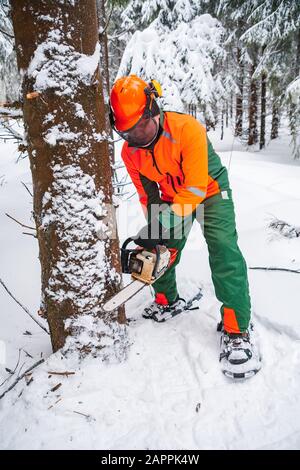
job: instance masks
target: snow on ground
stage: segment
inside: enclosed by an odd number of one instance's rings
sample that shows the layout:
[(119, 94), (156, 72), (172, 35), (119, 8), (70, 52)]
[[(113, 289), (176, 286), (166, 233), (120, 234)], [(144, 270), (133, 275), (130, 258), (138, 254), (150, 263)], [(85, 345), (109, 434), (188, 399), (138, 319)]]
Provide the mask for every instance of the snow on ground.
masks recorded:
[[(263, 362), (262, 371), (249, 381), (233, 383), (221, 374), (218, 361), (218, 334), (216, 330), (220, 304), (215, 298), (210, 276), (206, 245), (199, 226), (195, 222), (178, 269), (179, 291), (185, 296), (202, 284), (204, 296), (199, 303), (199, 310), (188, 312), (163, 325), (142, 319), (141, 310), (152, 298), (147, 287), (127, 304), (127, 313), (132, 346), (127, 363), (107, 366), (95, 360), (88, 360), (80, 370), (74, 368), (75, 364), (56, 354), (34, 371), (33, 380), (27, 387), (23, 381), (0, 402), (0, 448), (7, 449), (213, 449), (300, 449), (300, 404), (299, 397), (300, 375), (300, 295), (298, 274), (277, 271), (271, 272), (249, 270), (254, 319), (260, 339)], [(300, 239), (277, 236), (268, 228), (268, 218), (273, 215), (299, 227), (300, 184), (300, 162), (291, 161), (287, 135), (273, 142), (263, 152), (247, 151), (228, 131), (223, 142), (219, 141), (219, 131), (209, 134), (225, 165), (230, 164), (230, 176), (235, 204), (240, 246), (249, 266), (268, 266), (300, 269)], [(5, 211), (30, 226), (30, 197), (19, 181), (30, 182), (28, 160), (15, 163), (17, 156), (14, 145), (3, 144), (1, 148), (0, 175), (5, 175), (5, 184), (0, 187), (0, 276), (19, 299), (35, 314), (39, 304), (39, 267), (36, 240), (21, 233), (22, 229), (5, 216)], [(50, 353), (49, 338), (25, 314), (0, 286), (0, 363), (0, 383), (8, 376), (4, 367), (14, 368), (18, 358), (18, 348), (24, 348), (33, 358), (21, 352), (20, 366), (27, 368), (41, 356), (48, 357)], [(119, 210), (119, 229), (122, 240), (143, 223), (143, 216), (134, 197)], [(75, 371), (75, 376), (49, 376), (48, 371)], [(56, 391), (50, 392), (59, 383), (63, 384)], [(24, 336), (26, 329), (33, 334)], [(0, 388), (4, 390), (11, 380)]]

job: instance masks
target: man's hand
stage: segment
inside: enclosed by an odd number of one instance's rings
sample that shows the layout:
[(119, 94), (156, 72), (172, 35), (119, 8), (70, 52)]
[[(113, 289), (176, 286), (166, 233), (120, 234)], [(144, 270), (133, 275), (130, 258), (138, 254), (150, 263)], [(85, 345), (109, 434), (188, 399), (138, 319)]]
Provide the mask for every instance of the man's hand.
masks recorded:
[[(148, 224), (141, 229), (138, 234), (132, 237), (132, 238), (136, 244), (145, 248), (151, 251), (158, 245), (163, 245), (167, 246), (167, 240), (164, 240), (162, 236), (162, 227), (158, 222), (154, 228), (154, 224)], [(157, 228), (157, 230), (153, 229)]]
[(182, 217), (176, 215), (169, 205), (165, 204), (164, 210), (158, 211), (145, 227), (141, 229), (136, 236), (132, 237), (136, 244), (150, 250), (156, 247), (157, 244), (168, 246), (168, 242), (170, 238), (175, 239), (180, 239), (188, 233), (191, 227), (193, 221), (192, 216)]

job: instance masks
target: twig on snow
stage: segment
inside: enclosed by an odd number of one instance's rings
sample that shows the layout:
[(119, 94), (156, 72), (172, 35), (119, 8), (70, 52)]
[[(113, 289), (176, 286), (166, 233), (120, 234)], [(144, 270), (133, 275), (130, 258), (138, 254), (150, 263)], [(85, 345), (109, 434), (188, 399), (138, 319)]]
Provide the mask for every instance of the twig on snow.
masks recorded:
[(54, 392), (59, 389), (62, 385), (62, 383), (58, 383), (58, 384), (54, 386), (54, 387), (49, 390), (52, 392)]
[(296, 273), (300, 274), (300, 269), (296, 270), (294, 270), (286, 268), (268, 267), (249, 267), (249, 269), (255, 270), (259, 270), (276, 271), (282, 271)]
[(48, 407), (48, 411), (49, 410), (52, 408), (63, 399), (61, 398), (59, 398), (54, 404)]
[(0, 400), (10, 391), (16, 386), (18, 382), (24, 378), (28, 372), (32, 371), (35, 368), (44, 362), (44, 359), (42, 359), (40, 360), (34, 364), (29, 368), (20, 376), (19, 376), (7, 390), (0, 395)]
[(73, 411), (73, 413), (81, 415), (85, 417), (85, 419), (86, 417), (88, 421), (96, 421), (95, 418), (94, 418), (90, 415), (85, 414), (81, 412), (75, 411)]
[(68, 371), (62, 372), (48, 371), (48, 374), (51, 375), (57, 375), (66, 376), (73, 375), (76, 373), (74, 372), (70, 372)]

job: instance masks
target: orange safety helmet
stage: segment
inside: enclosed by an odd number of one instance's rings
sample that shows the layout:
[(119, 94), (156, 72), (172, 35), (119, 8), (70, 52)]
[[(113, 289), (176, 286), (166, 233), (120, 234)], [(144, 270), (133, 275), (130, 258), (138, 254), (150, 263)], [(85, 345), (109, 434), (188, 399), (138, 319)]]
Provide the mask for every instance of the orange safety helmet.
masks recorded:
[(125, 131), (135, 126), (144, 115), (151, 117), (159, 113), (159, 107), (156, 105), (155, 98), (161, 96), (161, 89), (159, 83), (154, 80), (148, 84), (143, 80), (135, 75), (129, 75), (129, 76), (119, 78), (113, 85), (110, 96), (110, 118), (112, 127), (117, 131)]

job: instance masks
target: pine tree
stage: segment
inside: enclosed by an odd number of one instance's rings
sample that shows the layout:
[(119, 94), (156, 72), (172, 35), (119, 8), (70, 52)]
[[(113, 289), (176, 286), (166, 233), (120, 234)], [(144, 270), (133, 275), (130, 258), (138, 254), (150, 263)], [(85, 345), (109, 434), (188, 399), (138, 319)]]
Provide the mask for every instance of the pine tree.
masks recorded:
[(187, 9), (188, 2), (179, 2), (170, 12), (162, 7), (157, 17), (150, 26), (143, 31), (136, 31), (126, 47), (117, 76), (134, 73), (146, 79), (155, 78), (162, 83), (165, 94), (165, 98), (163, 102), (165, 108), (180, 111), (188, 110), (190, 106), (197, 106), (204, 115), (205, 120), (209, 123), (214, 124), (216, 118), (215, 113), (215, 105), (224, 95), (226, 81), (221, 79), (216, 63), (225, 60), (224, 50), (221, 45), (223, 30), (219, 22), (208, 14), (195, 16), (192, 20), (185, 22), (182, 18), (189, 18), (194, 14), (195, 8)]
[[(272, 123), (271, 138), (275, 138), (278, 134), (279, 116), (279, 112), (280, 106), (284, 103), (288, 108), (288, 112), (295, 158), (298, 154), (297, 148), (297, 142), (299, 131), (299, 117), (297, 108), (291, 99), (289, 93), (285, 94), (285, 91), (289, 84), (294, 81), (299, 74), (299, 69), (297, 72), (297, 65), (300, 59), (300, 44), (298, 48), (300, 41), (300, 3), (296, 0), (256, 0), (253, 2), (245, 2), (244, 9), (248, 7), (249, 19), (252, 24), (242, 36), (241, 39), (248, 44), (256, 44), (263, 47), (263, 52), (260, 70), (257, 71), (256, 76), (260, 74), (262, 86), (262, 94), (266, 93), (266, 87), (268, 83), (270, 73), (267, 77), (267, 70), (271, 70), (270, 85), (273, 86), (272, 92), (273, 96), (272, 113), (273, 113)], [(264, 121), (265, 107), (263, 103), (262, 107), (261, 124), (261, 133), (260, 143), (261, 149), (264, 145), (265, 139), (264, 135), (265, 131)], [(283, 74), (276, 72), (276, 69), (283, 70)], [(295, 51), (291, 61), (291, 49)], [(265, 99), (262, 95), (262, 104)]]

